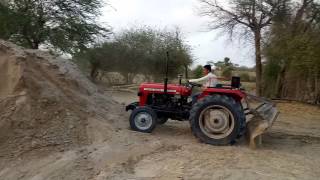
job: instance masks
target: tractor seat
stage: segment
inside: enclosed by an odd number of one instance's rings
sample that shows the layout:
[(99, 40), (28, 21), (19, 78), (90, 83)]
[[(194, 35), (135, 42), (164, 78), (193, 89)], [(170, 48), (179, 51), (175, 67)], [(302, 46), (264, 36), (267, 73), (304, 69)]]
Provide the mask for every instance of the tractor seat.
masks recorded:
[(216, 84), (216, 86), (214, 87), (208, 87), (210, 88), (214, 88), (227, 89), (231, 89), (231, 85), (229, 84)]

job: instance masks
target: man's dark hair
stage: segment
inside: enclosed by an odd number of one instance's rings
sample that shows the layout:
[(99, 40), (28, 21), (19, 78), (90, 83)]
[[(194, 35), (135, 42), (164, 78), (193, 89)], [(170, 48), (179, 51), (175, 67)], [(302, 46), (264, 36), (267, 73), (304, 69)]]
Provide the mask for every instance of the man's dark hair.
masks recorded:
[(211, 66), (212, 65), (206, 65), (202, 67), (206, 69), (209, 71), (210, 73), (212, 71)]

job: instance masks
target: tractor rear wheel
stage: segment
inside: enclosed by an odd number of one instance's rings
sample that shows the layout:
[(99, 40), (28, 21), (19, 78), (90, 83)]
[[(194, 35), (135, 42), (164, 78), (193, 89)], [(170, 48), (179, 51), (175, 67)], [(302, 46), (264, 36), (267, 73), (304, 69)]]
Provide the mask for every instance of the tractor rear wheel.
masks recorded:
[(242, 109), (240, 103), (238, 103), (231, 97), (223, 95), (213, 95), (205, 97), (201, 100), (194, 104), (190, 112), (189, 120), (193, 134), (203, 142), (214, 145), (223, 145), (232, 144), (240, 133), (241, 127), (245, 120), (244, 118)]
[(130, 121), (130, 125), (131, 129), (136, 131), (148, 133), (151, 133), (156, 126), (157, 122), (157, 116), (155, 112), (151, 108), (147, 107), (138, 107), (132, 111), (129, 121)]

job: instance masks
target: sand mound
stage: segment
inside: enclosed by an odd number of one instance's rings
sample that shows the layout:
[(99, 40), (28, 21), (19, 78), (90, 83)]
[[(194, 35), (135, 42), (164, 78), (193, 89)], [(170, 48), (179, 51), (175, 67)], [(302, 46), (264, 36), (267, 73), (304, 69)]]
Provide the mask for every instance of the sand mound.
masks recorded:
[(0, 156), (16, 156), (37, 149), (48, 149), (65, 150), (71, 147), (76, 147), (90, 143), (90, 139), (88, 129), (88, 118), (94, 116), (105, 116), (108, 112), (108, 107), (116, 105), (114, 101), (99, 94), (96, 86), (80, 73), (75, 64), (67, 60), (51, 56), (50, 54), (44, 52), (31, 50), (26, 50), (5, 41), (0, 41)]

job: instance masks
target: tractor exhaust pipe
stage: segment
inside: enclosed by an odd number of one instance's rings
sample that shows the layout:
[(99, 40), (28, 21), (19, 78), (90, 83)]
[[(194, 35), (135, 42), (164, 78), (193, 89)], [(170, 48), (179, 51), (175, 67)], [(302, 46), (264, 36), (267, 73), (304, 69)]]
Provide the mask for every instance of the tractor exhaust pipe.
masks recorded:
[(169, 55), (169, 51), (167, 51), (166, 54), (166, 68), (165, 72), (164, 87), (164, 94), (167, 95), (167, 91), (168, 79), (168, 67)]

